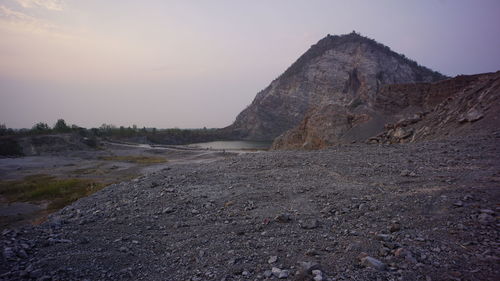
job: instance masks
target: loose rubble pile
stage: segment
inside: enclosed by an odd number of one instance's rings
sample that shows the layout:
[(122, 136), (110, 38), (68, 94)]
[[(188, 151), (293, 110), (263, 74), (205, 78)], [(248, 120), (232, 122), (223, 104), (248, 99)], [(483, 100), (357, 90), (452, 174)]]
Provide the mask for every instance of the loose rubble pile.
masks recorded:
[(152, 175), (110, 186), (59, 211), (43, 225), (3, 231), (1, 235), (0, 280), (304, 280), (498, 280), (500, 275), (499, 258), (500, 138), (498, 134), (443, 141), (390, 145), (351, 145), (332, 147), (325, 150), (305, 152), (284, 151), (246, 154), (207, 164), (173, 165)]

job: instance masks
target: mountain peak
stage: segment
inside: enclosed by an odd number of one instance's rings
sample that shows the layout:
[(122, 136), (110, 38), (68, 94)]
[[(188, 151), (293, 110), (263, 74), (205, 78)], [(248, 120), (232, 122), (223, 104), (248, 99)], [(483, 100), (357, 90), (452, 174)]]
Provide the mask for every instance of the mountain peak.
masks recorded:
[[(436, 71), (433, 71), (425, 67), (420, 65), (415, 61), (408, 58), (405, 55), (394, 52), (387, 46), (378, 42), (375, 40), (362, 35), (353, 30), (351, 33), (339, 35), (334, 35), (328, 34), (313, 45), (288, 68), (279, 78), (286, 78), (294, 75), (308, 62), (322, 55), (326, 52), (333, 49), (341, 47), (342, 45), (351, 44), (349, 45), (358, 44), (364, 44), (372, 50), (375, 50), (386, 54), (386, 55), (394, 57), (402, 63), (408, 64), (416, 68), (421, 68), (427, 72), (433, 72), (434, 78), (436, 80), (440, 80), (448, 78), (448, 77)], [(421, 79), (415, 82), (423, 82)]]

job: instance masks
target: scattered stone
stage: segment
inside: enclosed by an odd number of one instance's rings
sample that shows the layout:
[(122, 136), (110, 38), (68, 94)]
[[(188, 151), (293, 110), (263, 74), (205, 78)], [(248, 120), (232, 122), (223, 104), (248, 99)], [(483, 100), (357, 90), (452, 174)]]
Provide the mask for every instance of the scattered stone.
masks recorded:
[(408, 250), (403, 248), (399, 248), (395, 251), (394, 256), (399, 258), (403, 258), (408, 262), (412, 263), (416, 263), (417, 261), (413, 256), (411, 252)]
[(300, 223), (300, 227), (304, 229), (314, 229), (319, 227), (319, 223), (318, 220), (314, 219), (309, 219), (309, 220), (298, 222)]
[(370, 256), (365, 256), (360, 259), (361, 266), (362, 265), (366, 267), (370, 267), (381, 271), (386, 269), (386, 265), (384, 263), (377, 259)]
[(272, 267), (271, 272), (272, 272), (272, 276), (273, 275), (278, 278), (279, 278), (280, 275), (282, 271), (281, 269), (276, 267)]
[(377, 233), (376, 238), (379, 240), (383, 241), (388, 242), (392, 240), (392, 236), (387, 234), (378, 234)]
[(399, 222), (394, 222), (390, 225), (389, 230), (391, 232), (397, 232), (401, 230), (401, 226)]
[(313, 280), (316, 281), (322, 281), (323, 279), (323, 274), (321, 270), (319, 270), (315, 269), (317, 270), (312, 270)]
[(268, 263), (271, 264), (277, 262), (278, 258), (277, 256), (272, 256), (268, 259)]
[(16, 259), (16, 255), (11, 247), (5, 247), (3, 253), (3, 257), (7, 260), (12, 260)]
[(381, 247), (378, 252), (379, 255), (383, 257), (387, 256), (391, 251), (389, 248), (385, 247)]
[(402, 170), (400, 173), (400, 176), (409, 176), (411, 172), (409, 170), (405, 169), (406, 170)]
[(491, 215), (487, 213), (481, 213), (478, 217), (478, 221), (482, 224), (487, 225), (494, 222), (495, 220), (495, 218)]
[(314, 249), (310, 249), (306, 251), (305, 254), (307, 256), (315, 256), (319, 255), (319, 252)]
[(316, 281), (323, 281), (324, 280), (322, 275), (317, 275), (313, 277), (313, 280)]
[(495, 213), (493, 210), (489, 209), (481, 209), (480, 212), (481, 213), (492, 215), (496, 214)]
[(460, 123), (469, 122), (474, 122), (484, 117), (483, 113), (476, 109), (477, 108), (472, 108), (464, 115), (460, 118), (459, 117), (459, 121)]
[(30, 276), (31, 278), (36, 279), (40, 278), (42, 275), (43, 274), (41, 269), (38, 269), (34, 270), (30, 272)]
[(274, 220), (281, 223), (287, 223), (291, 221), (291, 215), (287, 213), (283, 213), (285, 214), (280, 214), (275, 217)]
[(461, 201), (456, 201), (458, 202), (454, 202), (453, 205), (455, 207), (463, 207), (463, 202)]
[(405, 129), (401, 127), (398, 127), (394, 133), (393, 136), (396, 138), (401, 139), (405, 139), (409, 137), (413, 134), (413, 131), (410, 129)]
[(307, 272), (310, 273), (312, 273), (312, 270), (315, 270), (320, 269), (320, 265), (319, 264), (315, 262), (308, 261), (306, 262), (301, 262), (299, 263), (302, 269)]
[(88, 244), (90, 242), (88, 238), (84, 237), (82, 237), (78, 240), (78, 244), (83, 244), (81, 245), (85, 244)]
[(163, 209), (162, 212), (163, 214), (167, 214), (175, 212), (174, 211), (174, 209), (170, 207), (167, 207)]
[(281, 270), (281, 271), (278, 276), (279, 279), (285, 279), (289, 277), (289, 271), (287, 270)]

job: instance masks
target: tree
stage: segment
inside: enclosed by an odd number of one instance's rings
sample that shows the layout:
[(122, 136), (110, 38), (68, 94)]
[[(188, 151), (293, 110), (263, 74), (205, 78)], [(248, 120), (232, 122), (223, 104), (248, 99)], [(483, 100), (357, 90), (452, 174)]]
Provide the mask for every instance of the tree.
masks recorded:
[(4, 124), (0, 124), (0, 136), (5, 135), (6, 135), (7, 131), (6, 125)]
[(32, 132), (37, 133), (46, 133), (50, 132), (51, 129), (50, 128), (46, 123), (40, 122), (38, 123), (36, 123), (32, 128)]
[(58, 119), (56, 123), (53, 128), (55, 132), (63, 133), (65, 132), (69, 132), (71, 129), (66, 123), (63, 119)]

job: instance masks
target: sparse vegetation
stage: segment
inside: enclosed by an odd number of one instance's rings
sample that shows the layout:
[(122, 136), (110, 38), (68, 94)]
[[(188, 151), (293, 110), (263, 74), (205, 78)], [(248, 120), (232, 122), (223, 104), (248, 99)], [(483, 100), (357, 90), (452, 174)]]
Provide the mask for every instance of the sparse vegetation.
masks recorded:
[(10, 202), (29, 201), (35, 202), (45, 200), (50, 201), (48, 209), (59, 209), (73, 202), (82, 197), (87, 196), (103, 188), (106, 184), (89, 179), (59, 178), (48, 175), (41, 174), (28, 176), (22, 180), (0, 181), (0, 194), (6, 197)]
[(149, 156), (138, 155), (140, 156), (134, 155), (129, 155), (125, 156), (105, 156), (100, 158), (101, 160), (114, 161), (127, 162), (139, 164), (154, 164), (163, 163), (168, 162), (166, 161), (168, 160), (163, 157)]

